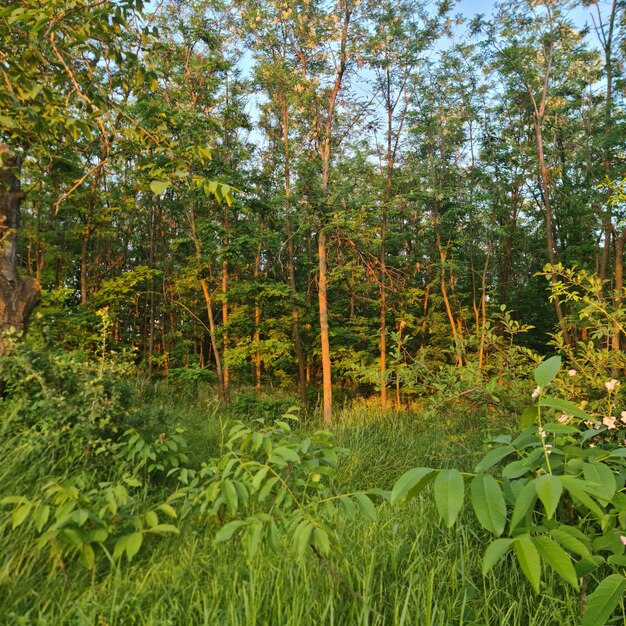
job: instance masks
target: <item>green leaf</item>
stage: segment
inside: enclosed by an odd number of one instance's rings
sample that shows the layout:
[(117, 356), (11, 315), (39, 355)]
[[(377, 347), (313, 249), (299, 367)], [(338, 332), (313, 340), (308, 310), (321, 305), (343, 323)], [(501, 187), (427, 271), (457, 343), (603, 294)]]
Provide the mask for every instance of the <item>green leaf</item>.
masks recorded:
[(275, 484), (279, 481), (279, 477), (272, 477), (266, 481), (260, 490), (258, 494), (257, 499), (259, 503), (263, 502), (270, 493)]
[(134, 532), (127, 536), (127, 540), (125, 548), (126, 556), (129, 561), (138, 553), (141, 547), (143, 540), (143, 534), (140, 532)]
[(504, 445), (492, 450), (480, 461), (476, 467), (476, 472), (481, 473), (492, 467), (507, 456), (516, 452), (515, 448), (510, 445)]
[(566, 581), (577, 590), (579, 589), (578, 579), (570, 556), (554, 541), (547, 536), (543, 535), (533, 537), (533, 541), (540, 555), (546, 563)]
[(564, 475), (557, 478), (563, 483), (563, 485), (573, 498), (577, 500), (592, 513), (595, 517), (599, 519), (603, 517), (604, 513), (597, 503), (589, 496), (589, 490), (594, 488), (587, 482), (571, 476)]
[(175, 526), (171, 524), (158, 524), (146, 530), (146, 532), (156, 534), (162, 534), (171, 533), (178, 534), (180, 530)]
[(314, 526), (307, 520), (301, 522), (294, 533), (293, 540), (292, 539), (293, 546), (299, 556), (303, 557), (309, 545)]
[(323, 529), (316, 527), (313, 532), (312, 539), (312, 543), (317, 549), (320, 553), (324, 555), (328, 555), (330, 551), (330, 541), (327, 533)]
[(586, 481), (593, 484), (593, 495), (599, 499), (610, 501), (614, 496), (617, 486), (615, 476), (610, 467), (600, 462), (592, 462), (583, 464), (583, 474)]
[(360, 513), (367, 519), (374, 521), (376, 520), (376, 510), (374, 505), (369, 497), (363, 493), (358, 492), (353, 494), (353, 498)]
[(227, 541), (231, 539), (234, 533), (242, 527), (246, 525), (246, 522), (241, 520), (236, 520), (228, 523), (223, 526), (216, 534), (214, 541), (216, 543), (222, 543)]
[(521, 428), (527, 428), (534, 425), (538, 418), (539, 413), (537, 405), (531, 405), (524, 408), (520, 417), (519, 423)]
[(536, 480), (534, 478), (525, 485), (517, 496), (510, 522), (509, 531), (512, 534), (514, 530), (528, 514), (532, 510), (537, 499), (536, 487), (535, 484)]
[(543, 407), (553, 408), (570, 415), (583, 419), (592, 419), (590, 415), (571, 402), (557, 398), (547, 397), (541, 397), (538, 404)]
[(43, 528), (49, 519), (50, 509), (49, 505), (39, 505), (36, 509), (33, 516), (35, 526), (38, 532), (41, 532)]
[(548, 519), (551, 519), (555, 512), (561, 497), (563, 489), (563, 483), (556, 477), (549, 474), (544, 474), (535, 481), (536, 493), (544, 506)]
[(170, 184), (168, 181), (161, 181), (153, 180), (150, 184), (150, 189), (154, 195), (160, 195), (166, 191)]
[(535, 592), (539, 594), (539, 590), (541, 575), (541, 560), (530, 536), (526, 534), (515, 538), (514, 543), (516, 555), (520, 564), (522, 571), (529, 581)]
[(506, 521), (506, 504), (499, 484), (492, 476), (485, 474), (479, 474), (471, 482), (471, 493), (472, 503), (477, 519), (482, 526), (497, 536), (501, 535), (504, 529)]
[(419, 467), (407, 471), (397, 480), (392, 489), (390, 499), (392, 504), (408, 500), (414, 497), (435, 479), (435, 470), (431, 468)]
[(164, 503), (160, 505), (159, 505), (158, 509), (165, 513), (167, 515), (172, 518), (176, 518), (177, 516), (176, 510), (169, 504), (168, 503)]
[(159, 522), (157, 513), (154, 511), (148, 511), (145, 516), (145, 518), (146, 522), (149, 527), (153, 527), (157, 526)]
[(539, 387), (544, 388), (551, 382), (558, 372), (561, 366), (561, 356), (553, 356), (538, 365), (534, 372), (534, 377), (536, 382)]
[(565, 526), (560, 528), (551, 530), (550, 535), (562, 546), (571, 552), (585, 558), (591, 558), (591, 554), (589, 550), (581, 540), (573, 536), (571, 533), (564, 530)]
[(93, 549), (91, 545), (86, 543), (81, 546), (79, 561), (85, 568), (90, 569), (92, 568), (95, 562), (95, 554)]
[(487, 547), (483, 559), (482, 572), (484, 576), (499, 562), (510, 549), (513, 539), (509, 538), (502, 538), (492, 541)]
[(598, 586), (593, 593), (588, 596), (581, 626), (604, 626), (611, 615), (622, 599), (626, 590), (626, 577), (619, 574), (613, 574), (604, 579)]
[(453, 526), (462, 508), (464, 499), (464, 481), (460, 472), (454, 468), (440, 471), (435, 479), (434, 484), (434, 497), (437, 509), (440, 515), (449, 529)]
[(228, 508), (230, 513), (233, 515), (236, 513), (238, 505), (238, 497), (236, 488), (231, 480), (225, 479), (222, 484), (221, 493)]
[(28, 502), (19, 506), (12, 512), (11, 519), (12, 525), (12, 529), (19, 527), (27, 518), (32, 508), (32, 503)]

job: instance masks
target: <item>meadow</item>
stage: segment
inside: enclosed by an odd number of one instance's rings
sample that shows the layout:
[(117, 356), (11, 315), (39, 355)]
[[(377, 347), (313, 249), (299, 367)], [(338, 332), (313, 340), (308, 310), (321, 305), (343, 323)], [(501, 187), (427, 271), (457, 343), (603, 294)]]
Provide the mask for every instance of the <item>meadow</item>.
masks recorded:
[[(38, 533), (28, 522), (9, 532), (10, 518), (4, 518), (0, 568), (1, 624), (143, 625), (188, 624), (269, 625), (347, 624), (388, 625), (573, 625), (579, 623), (578, 594), (557, 578), (548, 574), (537, 596), (519, 570), (506, 560), (483, 578), (480, 565), (488, 534), (466, 513), (455, 527), (447, 530), (438, 519), (430, 497), (418, 497), (402, 507), (379, 501), (376, 520), (338, 520), (336, 531), (340, 547), (322, 560), (309, 551), (301, 558), (289, 550), (275, 555), (264, 546), (250, 559), (238, 542), (213, 543), (220, 522), (207, 516), (192, 516), (178, 522), (179, 534), (151, 537), (132, 560), (109, 562), (97, 548), (95, 566), (88, 570), (72, 556), (54, 559), (48, 550), (32, 550)], [(515, 421), (500, 414), (469, 407), (434, 419), (414, 411), (384, 412), (362, 401), (340, 412), (334, 434), (336, 444), (350, 450), (342, 457), (335, 480), (347, 491), (372, 487), (388, 489), (405, 470), (418, 465), (471, 469), (481, 455), (487, 435), (515, 427)], [(18, 493), (36, 493), (49, 478), (89, 484), (118, 479), (130, 470), (128, 465), (111, 466), (95, 457), (88, 460), (58, 432), (46, 439), (12, 432), (11, 420), (3, 421), (1, 439), (0, 497)], [(175, 392), (171, 385), (145, 386), (140, 390), (145, 438), (184, 427), (189, 466), (196, 467), (219, 454), (226, 429), (236, 416), (217, 408), (208, 392), (197, 388)], [(157, 501), (172, 490), (167, 478), (159, 479), (137, 497)], [(296, 426), (303, 434), (317, 429), (316, 419), (309, 418)]]

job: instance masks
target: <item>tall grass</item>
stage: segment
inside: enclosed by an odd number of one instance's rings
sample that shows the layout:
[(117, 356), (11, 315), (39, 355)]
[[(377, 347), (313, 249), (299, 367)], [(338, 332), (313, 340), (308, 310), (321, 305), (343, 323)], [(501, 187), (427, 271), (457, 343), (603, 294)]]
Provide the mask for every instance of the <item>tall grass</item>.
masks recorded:
[[(262, 549), (250, 562), (237, 542), (213, 545), (216, 524), (208, 519), (185, 520), (180, 535), (152, 541), (131, 563), (114, 568), (106, 564), (92, 573), (73, 563), (67, 563), (64, 570), (51, 568), (44, 555), (30, 562), (27, 557), (34, 538), (32, 531), (5, 532), (0, 549), (0, 624), (126, 626), (131, 625), (264, 625), (268, 626), (361, 625), (567, 626), (577, 624), (577, 597), (549, 575), (541, 596), (535, 595), (517, 568), (503, 564), (483, 579), (480, 566), (485, 536), (468, 518), (451, 531), (439, 524), (431, 500), (421, 498), (400, 509), (381, 503), (377, 522), (360, 521), (341, 524), (338, 530), (342, 550), (323, 562), (312, 553), (299, 560), (290, 554), (274, 555)], [(427, 424), (417, 415), (390, 414), (374, 416), (366, 412), (344, 410), (335, 433), (338, 444), (352, 450), (341, 466), (339, 480), (348, 490), (374, 486), (388, 488), (403, 471), (416, 465), (439, 463), (464, 467), (472, 466), (489, 423), (471, 416), (455, 429), (443, 419)], [(193, 463), (198, 464), (218, 452), (225, 418), (208, 398), (176, 398), (169, 388), (166, 393), (144, 389), (144, 427), (155, 433), (179, 423), (186, 428)], [(72, 466), (56, 463), (63, 451), (46, 444), (5, 432), (0, 444), (0, 495), (35, 492), (46, 478)], [(20, 556), (27, 565), (16, 569)]]

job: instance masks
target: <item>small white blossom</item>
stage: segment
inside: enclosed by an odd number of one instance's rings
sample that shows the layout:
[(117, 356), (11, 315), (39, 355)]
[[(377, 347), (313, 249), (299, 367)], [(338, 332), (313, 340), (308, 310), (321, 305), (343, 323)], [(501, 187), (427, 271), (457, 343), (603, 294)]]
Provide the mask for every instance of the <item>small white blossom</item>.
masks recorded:
[(570, 416), (567, 414), (562, 414), (558, 419), (557, 417), (557, 422), (562, 424), (567, 423), (569, 422)]
[(532, 398), (534, 399), (538, 397), (541, 391), (541, 387), (539, 386), (537, 386), (531, 395)]
[(608, 430), (614, 429), (617, 427), (615, 426), (616, 418), (613, 416), (608, 416), (603, 418), (602, 423), (606, 426)]
[(616, 390), (616, 388), (620, 386), (620, 382), (619, 381), (615, 379), (611, 379), (610, 381), (605, 382), (604, 387), (610, 392)]
[(576, 376), (577, 372), (575, 369), (569, 369), (568, 372), (568, 376), (572, 377)]
[(621, 417), (620, 421), (624, 423), (626, 423), (626, 411), (622, 411), (620, 415), (621, 415)]
[(542, 439), (546, 437), (546, 432), (543, 428), (539, 427), (538, 429), (538, 433)]

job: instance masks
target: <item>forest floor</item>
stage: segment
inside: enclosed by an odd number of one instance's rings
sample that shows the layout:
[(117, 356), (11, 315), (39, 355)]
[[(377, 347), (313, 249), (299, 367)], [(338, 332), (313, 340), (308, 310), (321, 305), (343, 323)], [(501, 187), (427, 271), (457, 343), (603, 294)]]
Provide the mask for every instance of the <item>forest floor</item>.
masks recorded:
[[(376, 522), (360, 519), (340, 524), (338, 532), (341, 549), (322, 562), (312, 552), (299, 559), (291, 554), (275, 555), (263, 547), (250, 561), (238, 542), (214, 544), (216, 525), (210, 521), (181, 525), (181, 533), (153, 541), (131, 563), (91, 572), (72, 562), (63, 570), (38, 567), (9, 572), (11, 547), (7, 542), (0, 551), (0, 624), (125, 626), (132, 625), (229, 625), (304, 626), (311, 625), (530, 626), (573, 626), (579, 622), (578, 597), (565, 584), (548, 574), (538, 596), (509, 558), (484, 578), (481, 573), (481, 560), (488, 537), (465, 513), (454, 529), (446, 529), (439, 521), (431, 498), (422, 496), (402, 508), (380, 503)], [(427, 420), (416, 413), (384, 413), (365, 404), (339, 412), (334, 432), (337, 444), (349, 449), (340, 466), (338, 479), (346, 489), (389, 488), (408, 468), (424, 465), (470, 469), (477, 461), (487, 435), (507, 431), (507, 421), (475, 414)], [(146, 425), (155, 432), (178, 425), (186, 430), (191, 465), (197, 465), (219, 454), (223, 433), (232, 417), (210, 405), (209, 396), (180, 397), (163, 390), (147, 394), (143, 414), (154, 416)], [(25, 490), (28, 476), (15, 476), (19, 463), (1, 473), (0, 496)], [(313, 419), (299, 427), (310, 431), (319, 425)], [(12, 456), (5, 443), (4, 458)]]

